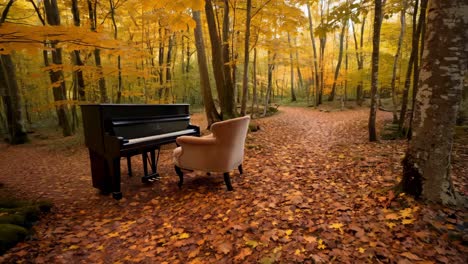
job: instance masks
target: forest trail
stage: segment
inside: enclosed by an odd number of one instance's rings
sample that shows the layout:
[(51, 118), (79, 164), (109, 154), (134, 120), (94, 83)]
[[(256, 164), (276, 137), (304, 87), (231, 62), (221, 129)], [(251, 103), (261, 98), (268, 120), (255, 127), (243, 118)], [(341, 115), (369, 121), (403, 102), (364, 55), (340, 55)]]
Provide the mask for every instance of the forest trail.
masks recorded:
[[(91, 184), (87, 152), (82, 143), (72, 145), (73, 138), (54, 140), (40, 140), (27, 145), (10, 147), (0, 144), (0, 182), (21, 197), (49, 199), (54, 202), (53, 212), (45, 216), (36, 227), (36, 237), (32, 240), (21, 243), (0, 258), (0, 262), (12, 262), (20, 260), (37, 263), (113, 263), (119, 261), (125, 263), (270, 263), (337, 262), (344, 263), (367, 262), (392, 262), (407, 263), (423, 261), (466, 263), (467, 249), (456, 240), (450, 240), (447, 231), (460, 236), (456, 226), (466, 220), (466, 214), (456, 210), (423, 205), (406, 196), (394, 198), (388, 190), (397, 183), (402, 170), (400, 162), (405, 150), (406, 141), (385, 141), (370, 144), (367, 140), (368, 109), (358, 109), (341, 112), (322, 112), (304, 108), (280, 107), (280, 114), (257, 121), (261, 129), (247, 137), (243, 176), (234, 171), (231, 177), (235, 192), (227, 192), (221, 175), (206, 176), (202, 173), (188, 173), (182, 191), (177, 188), (177, 178), (171, 163), (172, 144), (163, 150), (158, 168), (162, 177), (161, 181), (144, 186), (138, 176), (142, 174), (141, 162), (135, 158), (134, 177), (126, 177), (125, 163), (122, 159), (122, 187), (124, 199), (119, 202), (98, 194)], [(379, 112), (378, 128), (392, 114)], [(196, 124), (205, 127), (202, 115), (197, 113), (193, 119)]]

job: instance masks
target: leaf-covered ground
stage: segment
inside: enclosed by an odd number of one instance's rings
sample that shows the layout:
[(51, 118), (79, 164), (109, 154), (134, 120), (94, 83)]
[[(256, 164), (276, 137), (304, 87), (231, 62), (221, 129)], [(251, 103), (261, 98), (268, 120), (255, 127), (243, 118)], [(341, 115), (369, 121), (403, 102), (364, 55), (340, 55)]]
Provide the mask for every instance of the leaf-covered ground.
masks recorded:
[[(143, 186), (138, 176), (142, 175), (141, 160), (134, 158), (134, 177), (126, 177), (126, 163), (122, 160), (122, 185), (124, 199), (119, 202), (100, 194), (91, 186), (89, 162), (86, 148), (76, 138), (35, 140), (32, 144), (17, 146), (0, 145), (0, 182), (23, 198), (52, 200), (56, 207), (37, 224), (34, 239), (19, 244), (0, 258), (0, 262), (55, 263), (312, 263), (330, 262), (343, 263), (466, 263), (468, 254), (466, 244), (467, 210), (458, 210), (420, 203), (404, 195), (396, 197), (388, 190), (398, 182), (402, 169), (400, 164), (406, 145), (406, 141), (383, 141), (376, 143), (367, 143), (367, 109), (325, 113), (310, 109), (281, 107), (278, 115), (257, 121), (262, 130), (248, 135), (243, 175), (232, 172), (233, 192), (227, 192), (221, 175), (207, 176), (201, 172), (188, 174), (181, 190), (177, 187), (177, 178), (171, 162), (172, 145), (163, 150), (159, 165), (162, 181)], [(454, 175), (457, 188), (467, 195), (466, 145), (462, 144), (456, 150)], [(392, 117), (387, 113), (379, 113), (379, 127)], [(204, 127), (201, 115), (196, 115), (194, 121)]]

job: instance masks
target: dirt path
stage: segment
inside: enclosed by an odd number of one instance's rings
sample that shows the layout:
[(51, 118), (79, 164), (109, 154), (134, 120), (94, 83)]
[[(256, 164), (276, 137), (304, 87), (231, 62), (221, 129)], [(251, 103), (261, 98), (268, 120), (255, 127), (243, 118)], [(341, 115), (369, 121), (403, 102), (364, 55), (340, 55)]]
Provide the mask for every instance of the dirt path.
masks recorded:
[[(448, 224), (457, 225), (463, 215), (457, 211), (421, 205), (405, 196), (390, 201), (387, 190), (396, 183), (401, 172), (400, 161), (404, 152), (404, 141), (367, 143), (367, 125), (368, 109), (326, 113), (309, 109), (284, 107), (278, 115), (257, 121), (262, 130), (248, 135), (243, 175), (231, 174), (235, 192), (227, 192), (221, 175), (204, 176), (201, 172), (187, 175), (182, 191), (177, 188), (177, 177), (171, 165), (171, 146), (164, 150), (158, 167), (162, 177), (161, 181), (147, 186), (142, 185), (138, 176), (142, 174), (141, 161), (134, 160), (134, 178), (126, 177), (125, 162), (122, 162), (122, 188), (125, 198), (119, 202), (99, 195), (91, 186), (88, 156), (85, 148), (76, 138), (61, 139), (60, 144), (45, 139), (28, 145), (12, 147), (0, 145), (0, 181), (21, 197), (51, 199), (56, 205), (52, 213), (44, 217), (36, 227), (37, 234), (34, 239), (20, 244), (8, 252), (0, 261), (11, 262), (20, 260), (37, 263), (112, 263), (116, 262), (165, 263), (274, 263), (331, 262), (351, 263), (360, 262), (415, 262), (424, 260), (459, 263), (467, 261), (465, 247), (443, 235)], [(442, 215), (454, 215), (453, 222), (435, 221)], [(379, 113), (379, 123), (392, 117), (388, 113)], [(201, 116), (195, 116), (196, 123), (203, 124)]]

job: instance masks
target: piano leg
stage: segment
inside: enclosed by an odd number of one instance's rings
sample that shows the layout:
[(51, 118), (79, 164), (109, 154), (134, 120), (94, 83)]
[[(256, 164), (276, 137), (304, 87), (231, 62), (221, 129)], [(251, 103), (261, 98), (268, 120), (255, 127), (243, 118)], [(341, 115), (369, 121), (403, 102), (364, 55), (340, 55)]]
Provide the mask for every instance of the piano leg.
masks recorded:
[(112, 195), (114, 199), (119, 200), (123, 197), (122, 196), (120, 185), (120, 181), (121, 177), (120, 172), (120, 157), (116, 158), (109, 158), (107, 159), (108, 167), (109, 174), (113, 177), (111, 177), (111, 181), (112, 187), (111, 186), (112, 194)]
[[(141, 178), (143, 183), (147, 183), (152, 182), (156, 180), (159, 180), (159, 175), (157, 172), (157, 162), (159, 158), (160, 149), (158, 147), (157, 152), (158, 150), (158, 154), (157, 157), (154, 149), (149, 150), (150, 156), (149, 158), (147, 152), (143, 152), (144, 171), (145, 175)], [(148, 163), (150, 164), (152, 172), (152, 174), (148, 174)]]
[(148, 174), (148, 164), (147, 166), (148, 159), (148, 155), (146, 151), (143, 151), (142, 156), (143, 165), (144, 171), (144, 176), (147, 176)]
[(127, 160), (128, 176), (131, 177), (132, 175), (131, 160), (131, 156), (127, 156)]

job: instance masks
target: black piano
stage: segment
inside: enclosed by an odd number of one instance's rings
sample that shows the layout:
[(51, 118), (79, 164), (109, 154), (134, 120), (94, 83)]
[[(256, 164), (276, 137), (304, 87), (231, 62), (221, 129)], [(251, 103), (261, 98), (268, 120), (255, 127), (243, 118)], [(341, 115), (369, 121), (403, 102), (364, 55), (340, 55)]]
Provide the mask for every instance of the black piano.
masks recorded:
[[(93, 187), (97, 188), (104, 194), (111, 194), (116, 199), (122, 199), (122, 194), (120, 188), (120, 157), (127, 158), (128, 173), (131, 177), (131, 156), (142, 154), (144, 170), (143, 182), (150, 182), (159, 177), (157, 170), (157, 159), (159, 155), (160, 145), (174, 143), (176, 138), (183, 135), (201, 136), (199, 127), (190, 124), (189, 104), (155, 105), (117, 104), (86, 104), (81, 106), (85, 143), (89, 150)], [(153, 172), (148, 174), (148, 164)]]

